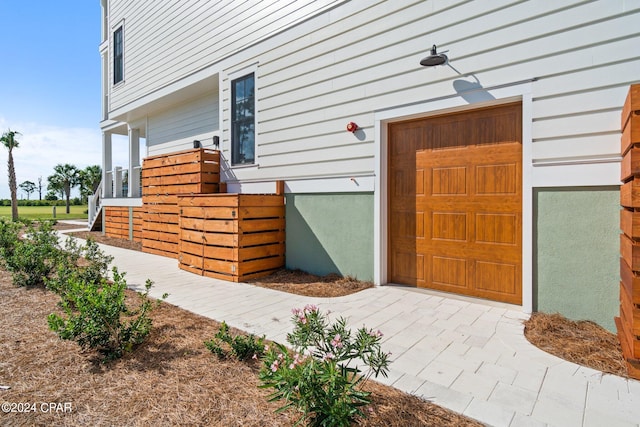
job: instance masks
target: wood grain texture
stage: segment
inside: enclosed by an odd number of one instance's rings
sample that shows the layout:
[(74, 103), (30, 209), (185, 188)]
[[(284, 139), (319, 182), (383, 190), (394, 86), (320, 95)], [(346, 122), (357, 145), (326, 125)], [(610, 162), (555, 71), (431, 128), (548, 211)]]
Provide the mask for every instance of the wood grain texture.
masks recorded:
[(269, 274), (284, 265), (285, 242), (284, 195), (219, 194), (217, 195), (199, 195), (179, 197), (180, 221), (179, 258), (182, 269), (203, 275), (233, 281), (238, 281)]
[(389, 263), (390, 281), (519, 304), (522, 297), (522, 176), (521, 108), (520, 103), (393, 124), (389, 128)]

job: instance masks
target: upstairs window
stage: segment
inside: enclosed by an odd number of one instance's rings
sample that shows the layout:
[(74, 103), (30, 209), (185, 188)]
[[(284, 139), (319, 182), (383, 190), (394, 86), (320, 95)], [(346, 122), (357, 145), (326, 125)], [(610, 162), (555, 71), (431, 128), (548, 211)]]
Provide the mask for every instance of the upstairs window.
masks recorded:
[(123, 27), (121, 26), (115, 30), (113, 36), (113, 84), (115, 85), (123, 80), (123, 71), (124, 66), (123, 59)]
[(253, 164), (255, 160), (255, 81), (253, 73), (243, 77), (233, 80), (231, 84), (231, 124), (232, 132), (231, 137), (232, 159), (232, 164), (236, 165), (241, 164)]

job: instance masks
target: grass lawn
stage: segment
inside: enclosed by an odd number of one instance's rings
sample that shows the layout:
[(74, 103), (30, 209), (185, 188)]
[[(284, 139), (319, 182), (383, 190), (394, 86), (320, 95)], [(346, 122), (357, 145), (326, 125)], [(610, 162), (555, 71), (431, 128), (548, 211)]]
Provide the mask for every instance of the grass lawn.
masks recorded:
[[(34, 220), (39, 219), (53, 219), (53, 206), (18, 206), (18, 213), (20, 217)], [(56, 219), (87, 219), (87, 205), (81, 205), (79, 206), (70, 206), (70, 214), (65, 214), (65, 206), (56, 206)], [(7, 218), (11, 218), (11, 206), (0, 206), (0, 217)]]

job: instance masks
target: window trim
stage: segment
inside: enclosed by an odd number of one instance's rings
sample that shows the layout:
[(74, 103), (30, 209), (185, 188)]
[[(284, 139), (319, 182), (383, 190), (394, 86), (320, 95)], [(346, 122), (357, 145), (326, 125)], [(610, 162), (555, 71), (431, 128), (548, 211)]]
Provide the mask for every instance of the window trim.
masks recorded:
[[(113, 77), (112, 82), (113, 86), (121, 85), (124, 81), (124, 22), (122, 22), (116, 26), (112, 33), (113, 37), (113, 58), (112, 63)], [(116, 35), (119, 31), (120, 35), (120, 51), (119, 55), (116, 54), (116, 50), (117, 44), (116, 39)], [(116, 81), (117, 74), (116, 69), (120, 69), (120, 79)], [(119, 66), (116, 65), (119, 60)]]
[[(231, 166), (236, 167), (247, 167), (256, 165), (256, 139), (257, 135), (256, 128), (257, 121), (256, 114), (257, 107), (256, 98), (256, 74), (255, 70), (230, 80), (230, 140), (231, 162)], [(252, 110), (253, 138), (253, 160), (241, 162), (237, 157), (239, 156), (239, 149), (236, 145), (236, 125), (238, 122), (235, 118), (236, 108), (237, 104), (236, 99), (236, 83), (241, 81), (248, 80), (250, 77), (253, 81), (253, 99)], [(248, 122), (248, 120), (243, 120), (243, 122)]]

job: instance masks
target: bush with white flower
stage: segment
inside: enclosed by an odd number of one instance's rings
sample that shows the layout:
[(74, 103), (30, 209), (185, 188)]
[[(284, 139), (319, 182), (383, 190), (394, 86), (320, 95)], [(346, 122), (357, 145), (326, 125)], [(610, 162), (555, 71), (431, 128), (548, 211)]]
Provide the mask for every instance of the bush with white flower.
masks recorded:
[(364, 391), (363, 386), (370, 377), (380, 375), (387, 376), (389, 360), (389, 354), (382, 351), (381, 346), (382, 333), (362, 327), (354, 335), (346, 326), (346, 319), (340, 318), (330, 325), (327, 315), (321, 313), (316, 305), (308, 305), (302, 309), (293, 309), (294, 330), (286, 338), (292, 350), (281, 344), (265, 347), (265, 355), (260, 373), (261, 387), (274, 389), (269, 397), (271, 401), (285, 400), (286, 404), (277, 410), (282, 411), (292, 408), (302, 412), (301, 422), (307, 422), (313, 426), (348, 426), (359, 418), (367, 416), (363, 410), (370, 402), (370, 392)]

